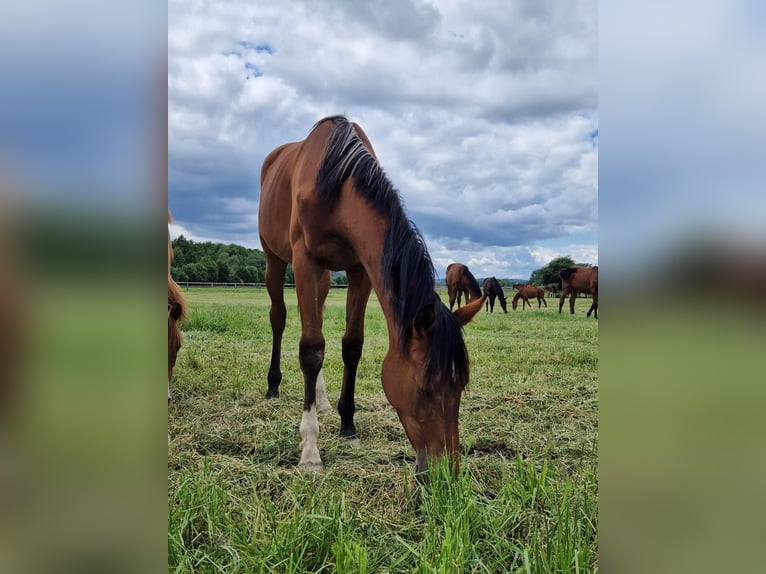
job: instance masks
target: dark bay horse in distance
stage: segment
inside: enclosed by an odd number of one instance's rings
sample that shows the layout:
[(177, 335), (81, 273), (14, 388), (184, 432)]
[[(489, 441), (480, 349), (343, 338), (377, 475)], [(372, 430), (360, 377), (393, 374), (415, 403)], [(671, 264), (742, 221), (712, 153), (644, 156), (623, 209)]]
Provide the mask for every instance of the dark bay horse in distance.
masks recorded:
[(529, 284), (519, 287), (517, 292), (512, 301), (512, 306), (513, 310), (517, 310), (517, 301), (521, 298), (523, 303), (522, 307), (523, 311), (528, 303), (531, 309), (533, 304), (528, 300), (537, 298), (538, 302), (538, 309), (544, 304), (547, 308), (547, 303), (544, 296), (545, 292), (542, 288)]
[(484, 294), (487, 299), (485, 303), (487, 311), (493, 312), (496, 297), (499, 301), (504, 313), (507, 313), (507, 304), (505, 296), (501, 286), (495, 277), (489, 277), (484, 280), (483, 285), (483, 290)]
[(483, 296), (478, 282), (470, 271), (468, 267), (459, 263), (452, 263), (447, 266), (445, 280), (447, 285), (450, 307), (451, 311), (456, 300), (459, 309), (461, 305), (461, 297), (465, 294), (466, 304)]
[(545, 285), (543, 288), (544, 292), (549, 293), (551, 297), (552, 297), (556, 295), (556, 288), (550, 285)]
[(587, 313), (587, 318), (593, 313), (596, 320), (598, 317), (598, 267), (592, 267), (572, 266), (564, 269), (560, 271), (560, 276), (562, 280), (562, 289), (560, 297), (559, 312), (560, 313), (567, 295), (570, 295), (570, 314), (574, 314), (575, 299), (578, 293), (586, 293), (592, 295), (592, 303), (590, 308)]
[(368, 138), (361, 128), (340, 115), (318, 121), (304, 140), (279, 146), (266, 157), (262, 166), (259, 212), (259, 231), (266, 262), (266, 284), (271, 301), (270, 318), (273, 342), (267, 397), (279, 396), (281, 345), (286, 316), (283, 288), (286, 265), (292, 263), (302, 327), (299, 345), (299, 360), (304, 380), (303, 416), (300, 424), (302, 468), (322, 469), (323, 465), (318, 448), (317, 387), (324, 361), (323, 308), (330, 286), (330, 270), (346, 270), (348, 280), (345, 333), (342, 338), (343, 380), (337, 408), (341, 418), (340, 435), (351, 438), (356, 436), (354, 394), (356, 374), (363, 347), (365, 308), (373, 288), (386, 318), (390, 346), (381, 366), (382, 386), (416, 452), (416, 471), (424, 471), (430, 459), (447, 454), (457, 470), (459, 463), (459, 439), (458, 416), (461, 394), (469, 379), (469, 359), (461, 328), (482, 308), (483, 298), (452, 314), (436, 294), (434, 268), (421, 234), (405, 213), (398, 193), (380, 166)]
[[(173, 257), (173, 251), (170, 236), (170, 232), (168, 229), (168, 406), (171, 402), (171, 394), (170, 385), (173, 371), (182, 342), (182, 336), (177, 322), (185, 320), (187, 309), (185, 301), (179, 287), (173, 279), (171, 275), (171, 265)], [(170, 212), (168, 210), (168, 224), (172, 221)]]

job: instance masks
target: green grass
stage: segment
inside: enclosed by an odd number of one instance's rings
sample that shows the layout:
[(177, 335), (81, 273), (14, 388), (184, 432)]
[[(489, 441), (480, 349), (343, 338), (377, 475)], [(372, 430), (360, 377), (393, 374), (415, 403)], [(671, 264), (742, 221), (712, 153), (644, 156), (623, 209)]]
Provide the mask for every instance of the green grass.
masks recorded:
[[(578, 300), (576, 315), (558, 314), (556, 300), (548, 298), (549, 308), (480, 314), (464, 330), (472, 364), (471, 382), (461, 401), (462, 468), (458, 479), (451, 478), (445, 465), (435, 466), (425, 487), (413, 475), (414, 454), (393, 408), (387, 403), (380, 382), (380, 364), (388, 345), (385, 322), (374, 294), (367, 309), (365, 347), (358, 374), (356, 424), (361, 444), (356, 446), (338, 436), (340, 423), (336, 411), (320, 416), (320, 450), (326, 469), (318, 474), (297, 468), (303, 391), (296, 351), (300, 328), (294, 291), (287, 291), (288, 319), (283, 348), (281, 396), (273, 401), (264, 399), (271, 347), (267, 294), (261, 289), (187, 289), (190, 312), (175, 373), (168, 427), (168, 564), (171, 572), (422, 572), (597, 572), (597, 354), (598, 322), (584, 317), (591, 300)], [(332, 290), (326, 306), (324, 331), (327, 344), (324, 370), (331, 402), (337, 401), (343, 369), (340, 344), (345, 318), (345, 291)]]

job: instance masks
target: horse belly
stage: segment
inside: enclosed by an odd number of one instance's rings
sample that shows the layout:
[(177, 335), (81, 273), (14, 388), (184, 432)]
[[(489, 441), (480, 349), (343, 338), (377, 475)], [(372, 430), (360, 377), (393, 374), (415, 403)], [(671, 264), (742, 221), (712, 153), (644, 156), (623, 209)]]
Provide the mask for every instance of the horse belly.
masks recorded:
[(305, 238), (308, 250), (318, 263), (319, 263), (325, 268), (333, 271), (346, 270), (359, 264), (359, 259), (355, 252), (346, 240), (339, 236), (333, 234), (329, 234), (316, 241), (311, 241), (310, 238)]

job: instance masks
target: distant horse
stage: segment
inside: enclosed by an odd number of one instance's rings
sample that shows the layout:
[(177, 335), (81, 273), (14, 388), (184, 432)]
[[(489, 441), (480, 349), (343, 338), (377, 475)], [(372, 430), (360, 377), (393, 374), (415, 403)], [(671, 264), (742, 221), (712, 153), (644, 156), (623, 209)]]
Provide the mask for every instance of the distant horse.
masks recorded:
[(543, 287), (544, 292), (551, 294), (549, 295), (551, 296), (555, 296), (556, 292), (556, 290), (553, 286), (547, 285)]
[(512, 286), (513, 289), (518, 289), (528, 284), (526, 283), (513, 283)]
[(587, 267), (576, 266), (563, 269), (560, 273), (562, 280), (562, 289), (560, 299), (559, 312), (560, 314), (565, 299), (568, 294), (570, 295), (570, 314), (574, 314), (574, 310), (575, 300), (578, 293), (586, 293), (592, 295), (592, 303), (590, 308), (587, 313), (588, 318), (593, 311), (594, 318), (598, 318), (597, 310), (598, 308), (598, 267)]
[(529, 284), (519, 287), (517, 292), (512, 301), (512, 306), (513, 310), (517, 310), (517, 303), (520, 298), (523, 300), (523, 304), (522, 309), (525, 310), (527, 303), (531, 307), (530, 299), (538, 299), (538, 309), (544, 304), (547, 308), (547, 302), (545, 301), (543, 289), (534, 285)]
[(453, 313), (441, 301), (435, 290), (434, 268), (421, 234), (405, 214), (399, 195), (378, 162), (368, 138), (361, 128), (340, 115), (321, 119), (303, 141), (285, 144), (272, 151), (263, 162), (259, 211), (259, 231), (266, 262), (266, 284), (271, 301), (270, 318), (273, 342), (267, 397), (279, 396), (281, 343), (286, 317), (283, 288), (286, 265), (292, 263), (302, 327), (299, 345), (299, 360), (304, 379), (303, 417), (300, 424), (301, 446), (300, 466), (319, 470), (323, 465), (318, 448), (317, 387), (324, 361), (323, 306), (330, 287), (330, 270), (346, 270), (348, 280), (345, 333), (341, 341), (344, 370), (341, 392), (337, 407), (341, 419), (340, 434), (348, 438), (356, 437), (354, 393), (357, 369), (363, 348), (365, 307), (374, 288), (386, 320), (390, 347), (381, 367), (382, 386), (416, 452), (416, 471), (425, 471), (429, 461), (446, 453), (457, 469), (459, 465), (459, 439), (458, 416), (461, 394), (469, 379), (469, 359), (461, 328), (482, 308), (483, 298)]
[[(168, 405), (171, 401), (171, 394), (170, 385), (173, 371), (176, 361), (178, 352), (182, 344), (182, 336), (177, 322), (184, 320), (186, 316), (187, 310), (185, 301), (179, 287), (173, 279), (171, 275), (171, 265), (173, 257), (173, 250), (169, 230), (168, 233)], [(168, 224), (172, 221), (170, 212), (168, 210)]]
[(504, 313), (507, 313), (507, 305), (505, 296), (501, 286), (495, 277), (489, 277), (483, 281), (483, 290), (484, 294), (487, 299), (485, 303), (487, 310), (493, 312), (494, 308), (495, 298), (498, 298)]
[(445, 279), (447, 284), (450, 307), (451, 311), (457, 298), (458, 310), (461, 305), (461, 297), (465, 294), (466, 303), (482, 297), (482, 292), (478, 282), (470, 271), (467, 266), (459, 263), (452, 263), (447, 266)]

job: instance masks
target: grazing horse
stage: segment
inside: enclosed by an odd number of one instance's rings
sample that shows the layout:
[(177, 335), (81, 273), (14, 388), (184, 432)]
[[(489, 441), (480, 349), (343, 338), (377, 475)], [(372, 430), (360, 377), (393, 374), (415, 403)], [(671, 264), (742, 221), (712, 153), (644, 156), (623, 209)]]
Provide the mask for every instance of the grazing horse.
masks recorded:
[[(171, 404), (171, 396), (170, 385), (173, 371), (176, 361), (178, 352), (182, 343), (182, 336), (177, 323), (185, 319), (187, 310), (185, 301), (179, 287), (173, 279), (171, 275), (171, 266), (173, 255), (172, 245), (169, 230), (168, 232), (168, 404)], [(170, 212), (168, 210), (168, 224), (172, 221)]]
[(494, 309), (495, 298), (498, 298), (504, 313), (507, 313), (507, 305), (503, 290), (499, 283), (494, 276), (484, 279), (483, 286), (483, 291), (486, 298), (487, 296), (486, 307), (492, 313)]
[(597, 311), (598, 307), (598, 267), (589, 267), (573, 266), (561, 270), (560, 275), (562, 279), (562, 289), (560, 297), (559, 313), (560, 313), (567, 295), (570, 294), (570, 314), (574, 314), (574, 310), (575, 300), (578, 293), (586, 293), (592, 296), (592, 303), (590, 308), (586, 314), (589, 318), (592, 311), (596, 320), (598, 317)]
[(451, 311), (457, 298), (458, 310), (461, 305), (461, 297), (465, 294), (466, 304), (473, 300), (482, 297), (482, 292), (478, 282), (470, 271), (468, 267), (459, 263), (452, 263), (447, 266), (445, 279), (447, 284), (450, 307)]
[(556, 292), (556, 290), (553, 286), (547, 285), (543, 287), (544, 292), (551, 294), (549, 295), (551, 296), (555, 296)]
[(517, 303), (520, 297), (523, 301), (523, 311), (528, 303), (531, 309), (531, 303), (529, 299), (538, 299), (538, 309), (544, 304), (547, 308), (547, 302), (545, 301), (544, 294), (545, 293), (543, 289), (534, 285), (529, 284), (519, 287), (517, 292), (512, 301), (512, 306), (513, 310), (517, 310)]
[(469, 359), (461, 329), (483, 306), (483, 298), (453, 314), (441, 301), (435, 290), (434, 268), (422, 235), (407, 217), (398, 193), (381, 168), (369, 140), (360, 127), (340, 115), (321, 119), (303, 141), (285, 144), (272, 151), (263, 162), (259, 208), (259, 231), (266, 262), (266, 283), (271, 302), (270, 316), (273, 338), (267, 397), (279, 396), (281, 342), (286, 320), (283, 287), (286, 265), (292, 263), (302, 329), (299, 344), (299, 360), (304, 380), (303, 416), (300, 424), (301, 446), (300, 466), (316, 470), (323, 467), (318, 447), (317, 386), (324, 360), (323, 307), (330, 285), (330, 270), (347, 270), (346, 330), (341, 342), (344, 372), (338, 405), (341, 436), (356, 437), (354, 393), (357, 369), (363, 348), (365, 308), (373, 288), (386, 318), (390, 346), (382, 364), (381, 377), (384, 393), (396, 412), (416, 454), (416, 471), (423, 472), (431, 459), (447, 454), (457, 470), (459, 466), (458, 414), (461, 394), (469, 380)]

